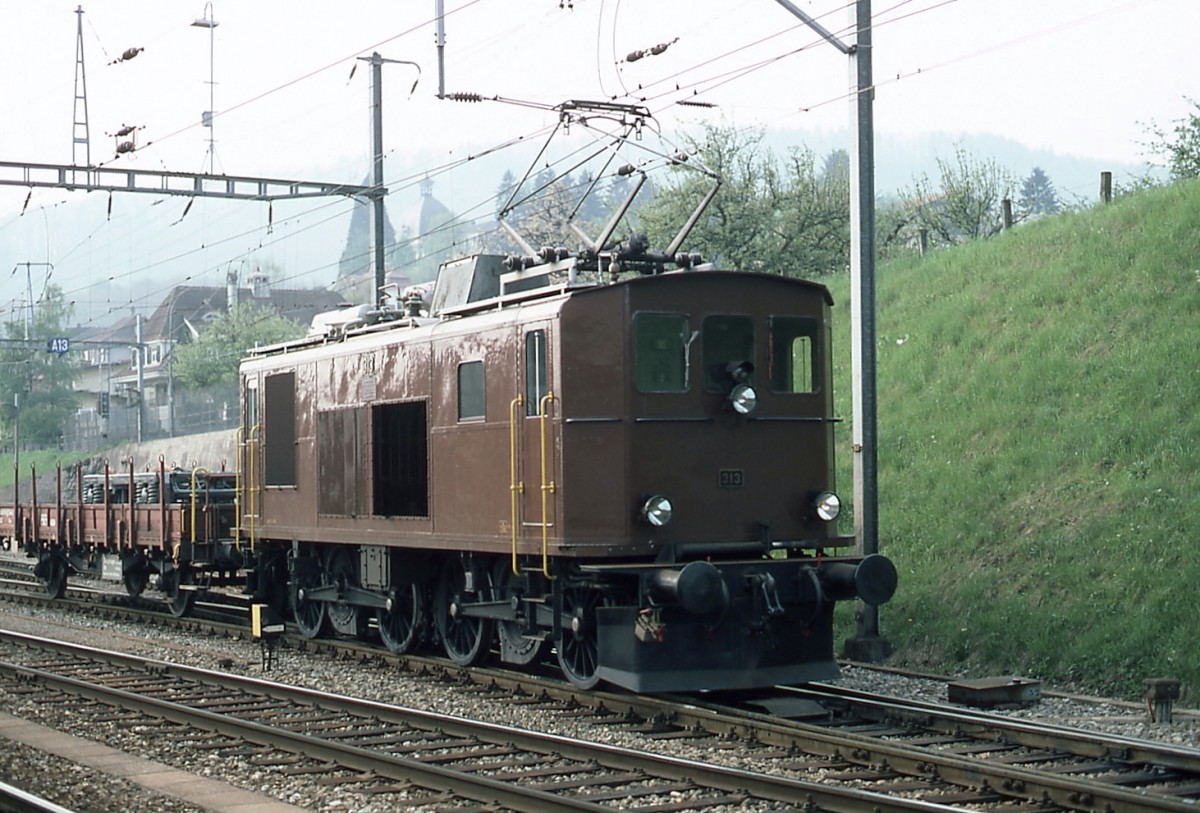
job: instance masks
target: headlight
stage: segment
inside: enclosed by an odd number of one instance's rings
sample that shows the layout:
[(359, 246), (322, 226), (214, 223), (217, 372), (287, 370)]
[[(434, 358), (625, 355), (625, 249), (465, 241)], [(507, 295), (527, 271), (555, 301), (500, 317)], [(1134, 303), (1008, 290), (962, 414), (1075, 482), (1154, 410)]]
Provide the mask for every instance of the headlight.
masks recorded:
[(835, 520), (840, 513), (840, 500), (837, 495), (831, 492), (824, 492), (818, 495), (814, 503), (815, 509), (817, 514), (820, 519), (827, 522)]
[(661, 527), (667, 525), (672, 517), (672, 505), (669, 499), (660, 495), (654, 495), (646, 500), (641, 510), (641, 515), (644, 520), (655, 527)]
[(751, 386), (744, 384), (739, 384), (733, 388), (729, 396), (729, 399), (735, 411), (743, 415), (748, 414), (754, 410), (756, 406), (757, 398), (756, 392)]

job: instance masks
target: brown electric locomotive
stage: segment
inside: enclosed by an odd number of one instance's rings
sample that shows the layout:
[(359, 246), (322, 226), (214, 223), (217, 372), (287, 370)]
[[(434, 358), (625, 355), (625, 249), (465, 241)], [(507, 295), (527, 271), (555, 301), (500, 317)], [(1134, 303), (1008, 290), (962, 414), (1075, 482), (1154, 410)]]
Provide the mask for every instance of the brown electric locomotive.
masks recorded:
[[(667, 259), (640, 251), (618, 256), (473, 257), (444, 266), (433, 291), (409, 297), (404, 308), (362, 307), (328, 315), (307, 339), (254, 351), (241, 365), (243, 426), (238, 433), (238, 472), (124, 470), (77, 478), (75, 498), (66, 500), (60, 481), (54, 500), (0, 507), (0, 537), (38, 559), (37, 571), (53, 595), (63, 595), (68, 572), (120, 578), (134, 596), (153, 584), (176, 614), (186, 614), (203, 589), (239, 583), (294, 621), (304, 635), (377, 636), (396, 653), (435, 642), (458, 664), (477, 664), (496, 650), (502, 662), (525, 666), (554, 652), (565, 676), (583, 688), (603, 680), (638, 691), (745, 688), (834, 677), (833, 604), (839, 600), (887, 601), (895, 590), (896, 570), (885, 557), (852, 555), (854, 538), (837, 534), (834, 483), (829, 294), (817, 283), (769, 275), (690, 269), (666, 271)], [(621, 280), (611, 273), (622, 267), (644, 272)]]
[(505, 663), (528, 664), (553, 648), (565, 676), (583, 688), (603, 680), (638, 691), (742, 688), (834, 677), (832, 603), (856, 597), (876, 605), (891, 598), (897, 575), (887, 558), (850, 556), (854, 539), (836, 533), (829, 293), (813, 282), (761, 274), (679, 269), (609, 282), (568, 256), (531, 267), (482, 254), (445, 266), (429, 302), (410, 301), (406, 313), (350, 311), (308, 339), (256, 351), (241, 366), (244, 413), (242, 474), (243, 546), (253, 551), (257, 591), (290, 610), (305, 636), (378, 634), (390, 649), (403, 653), (434, 637), (457, 664), (476, 664), (496, 648)]

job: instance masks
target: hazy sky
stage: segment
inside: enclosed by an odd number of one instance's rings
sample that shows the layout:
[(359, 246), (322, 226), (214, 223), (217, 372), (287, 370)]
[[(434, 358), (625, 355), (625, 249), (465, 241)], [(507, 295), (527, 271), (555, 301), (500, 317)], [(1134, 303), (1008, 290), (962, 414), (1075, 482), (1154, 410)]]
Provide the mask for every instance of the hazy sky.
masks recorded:
[[(416, 167), (388, 174), (389, 189), (411, 188), (419, 172), (453, 164), (515, 140), (508, 160), (514, 167), (529, 163), (557, 114), (544, 108), (570, 98), (644, 102), (667, 133), (698, 132), (706, 121), (762, 126), (770, 131), (828, 135), (847, 126), (849, 60), (771, 0), (446, 0), (445, 89), (533, 104), (439, 101), (433, 1), (221, 0), (211, 3), (152, 0), (81, 0), (92, 162), (193, 172), (208, 169), (208, 137), (214, 135), (217, 173), (361, 183), (369, 164), (369, 69), (355, 58), (376, 51), (388, 59), (418, 62), (384, 66), (384, 132), (390, 167)], [(1125, 163), (1140, 162), (1148, 123), (1169, 126), (1190, 111), (1186, 96), (1199, 97), (1200, 53), (1192, 41), (1200, 25), (1198, 0), (873, 0), (877, 129), (880, 134), (996, 133), (1035, 148)], [(212, 272), (265, 242), (268, 213), (256, 215), (262, 232), (220, 249), (215, 230), (224, 216), (215, 204), (178, 225), (183, 203), (165, 200), (154, 217), (108, 218), (103, 202), (87, 201), (99, 215), (63, 213), (83, 209), (82, 194), (35, 190), (22, 217), (28, 189), (0, 186), (0, 267), (33, 260), (54, 262), (56, 275), (84, 254), (97, 275), (119, 276), (123, 267), (159, 263), (138, 254), (148, 232), (173, 235), (172, 250), (197, 265), (197, 274)], [(77, 0), (0, 0), (0, 161), (73, 163)], [(349, 203), (307, 204), (271, 212), (272, 239), (348, 209)], [(846, 42), (852, 8), (843, 0), (794, 0)], [(437, 175), (440, 190), (478, 186), (468, 162)], [(123, 125), (137, 125), (138, 152), (115, 158), (113, 132)], [(628, 63), (627, 53), (669, 42), (664, 53)], [(211, 131), (199, 125), (212, 90), (217, 118)], [(82, 292), (88, 269), (78, 268), (71, 284)], [(129, 47), (145, 49), (130, 61), (116, 61)], [(682, 107), (684, 99), (712, 103), (714, 108)], [(217, 21), (215, 30), (193, 25), (200, 17)], [(284, 256), (281, 262), (304, 264), (305, 258)]]

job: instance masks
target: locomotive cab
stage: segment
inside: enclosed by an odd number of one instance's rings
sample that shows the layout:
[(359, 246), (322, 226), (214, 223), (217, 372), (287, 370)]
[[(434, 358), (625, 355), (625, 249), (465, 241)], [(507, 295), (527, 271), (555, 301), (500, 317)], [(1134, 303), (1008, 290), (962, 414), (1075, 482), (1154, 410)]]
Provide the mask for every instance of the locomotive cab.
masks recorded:
[[(856, 541), (837, 532), (840, 503), (834, 490), (833, 426), (828, 292), (820, 285), (793, 279), (722, 272), (681, 272), (634, 280), (576, 297), (562, 312), (562, 428), (564, 549), (578, 556), (577, 580), (593, 580), (591, 599), (567, 598), (566, 605), (594, 607), (594, 617), (577, 609), (564, 623), (568, 649), (576, 629), (596, 625), (595, 676), (640, 691), (747, 687), (831, 678), (837, 674), (832, 641), (832, 610), (835, 600), (857, 598), (883, 604), (894, 592), (896, 573), (887, 558), (846, 556)], [(596, 350), (602, 325), (621, 325), (611, 359)]]

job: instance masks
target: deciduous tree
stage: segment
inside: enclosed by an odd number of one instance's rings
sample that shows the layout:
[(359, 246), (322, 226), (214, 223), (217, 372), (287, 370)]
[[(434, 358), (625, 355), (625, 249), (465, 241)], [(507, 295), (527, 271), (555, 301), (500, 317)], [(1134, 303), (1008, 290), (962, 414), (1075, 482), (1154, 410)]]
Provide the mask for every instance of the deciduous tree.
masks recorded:
[(927, 229), (930, 245), (959, 243), (994, 235), (1002, 229), (1001, 200), (1010, 197), (1015, 184), (1014, 176), (991, 159), (976, 159), (959, 145), (952, 159), (937, 158), (938, 178), (932, 181), (927, 173), (915, 178), (913, 185), (900, 194), (912, 217), (911, 227)]
[(23, 319), (4, 323), (5, 344), (0, 350), (0, 401), (5, 407), (1, 415), (7, 432), (11, 433), (17, 414), (16, 400), (19, 395), (20, 442), (41, 445), (57, 443), (65, 420), (78, 408), (78, 402), (73, 386), (78, 373), (78, 366), (73, 353), (51, 353), (47, 348), (47, 339), (65, 336), (73, 310), (58, 286), (50, 284), (37, 304), (26, 342), (26, 324)]
[(271, 309), (251, 303), (243, 303), (210, 323), (196, 340), (175, 348), (174, 373), (176, 380), (186, 387), (200, 387), (236, 381), (239, 362), (248, 348), (289, 340), (303, 335), (305, 329), (280, 316)]

